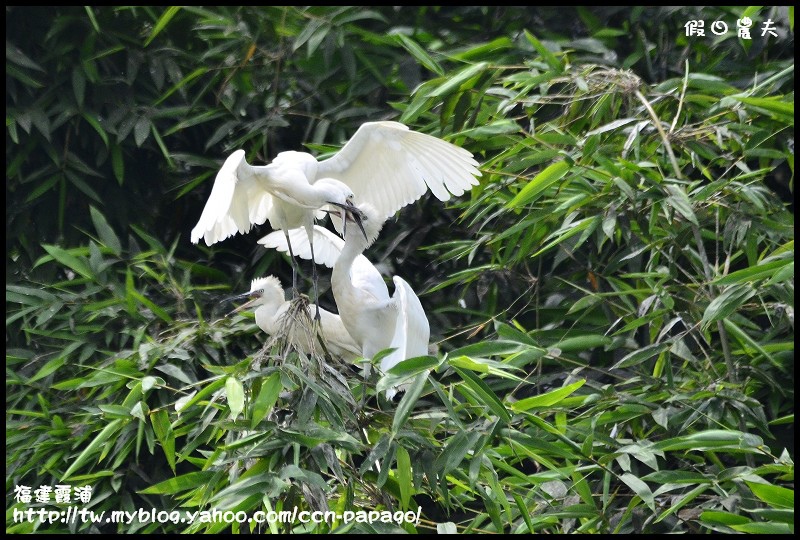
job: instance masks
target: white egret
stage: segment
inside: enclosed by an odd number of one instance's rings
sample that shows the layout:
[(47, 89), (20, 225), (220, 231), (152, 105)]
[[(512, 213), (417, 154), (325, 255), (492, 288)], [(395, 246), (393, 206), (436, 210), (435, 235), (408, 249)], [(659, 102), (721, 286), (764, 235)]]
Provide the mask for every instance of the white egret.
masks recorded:
[[(321, 349), (315, 342), (317, 333), (310, 325), (287, 319), (291, 314), (292, 301), (285, 300), (284, 290), (278, 278), (273, 275), (252, 280), (250, 291), (243, 296), (248, 296), (252, 299), (237, 308), (236, 312), (255, 307), (255, 322), (263, 331), (272, 336), (285, 336), (288, 342), (298, 350), (306, 354), (310, 354)], [(323, 342), (328, 352), (350, 363), (362, 356), (361, 351), (345, 328), (339, 315), (320, 308), (320, 324)], [(315, 307), (309, 304), (306, 309), (308, 316), (307, 321), (311, 322), (311, 310)]]
[(310, 154), (292, 151), (279, 153), (270, 165), (250, 166), (244, 159), (244, 151), (238, 150), (229, 157), (217, 175), (213, 188), (199, 221), (192, 231), (191, 240), (196, 244), (203, 237), (209, 246), (239, 232), (248, 232), (253, 224), (263, 224), (268, 218), (273, 229), (305, 228), (313, 252), (312, 229), (316, 210), (331, 204), (353, 212), (352, 202), (369, 203), (376, 209), (378, 221), (382, 222), (402, 207), (417, 200), (430, 189), (439, 200), (448, 200), (451, 195), (460, 195), (478, 183), (476, 177), (481, 175), (470, 152), (436, 137), (411, 130), (403, 124), (390, 121), (364, 123), (337, 154), (320, 162)]
[[(198, 223), (191, 232), (191, 241), (196, 244), (203, 237), (209, 246), (238, 232), (248, 232), (253, 223), (260, 224), (268, 219), (273, 228), (287, 231), (292, 228), (304, 227), (310, 237), (316, 213), (323, 206), (334, 205), (343, 209), (355, 210), (352, 190), (341, 182), (330, 178), (321, 178), (312, 185), (308, 180), (307, 169), (317, 163), (309, 154), (294, 152), (283, 152), (268, 166), (252, 166), (246, 162), (244, 150), (237, 150), (227, 159), (218, 173), (211, 193)], [(296, 267), (292, 260), (293, 276), (293, 291), (297, 294)], [(312, 268), (314, 280), (316, 296), (316, 269)], [(317, 307), (316, 320), (321, 315)]]
[[(398, 276), (392, 277), (396, 289), (391, 297), (386, 284), (378, 271), (362, 253), (374, 242), (383, 224), (376, 209), (368, 204), (360, 204), (359, 208), (366, 239), (351, 226), (345, 233), (344, 241), (326, 229), (314, 226), (314, 241), (317, 246), (315, 262), (333, 268), (331, 283), (338, 310), (343, 324), (365, 357), (371, 359), (380, 351), (390, 348), (396, 349), (381, 360), (380, 369), (385, 372), (404, 359), (427, 355), (430, 330), (427, 317), (415, 292), (405, 280)], [(309, 260), (311, 253), (302, 230), (293, 230), (288, 233), (295, 246), (295, 254)], [(262, 245), (285, 252), (289, 249), (281, 235), (272, 233), (259, 240)], [(386, 393), (390, 399), (394, 393), (393, 389)]]

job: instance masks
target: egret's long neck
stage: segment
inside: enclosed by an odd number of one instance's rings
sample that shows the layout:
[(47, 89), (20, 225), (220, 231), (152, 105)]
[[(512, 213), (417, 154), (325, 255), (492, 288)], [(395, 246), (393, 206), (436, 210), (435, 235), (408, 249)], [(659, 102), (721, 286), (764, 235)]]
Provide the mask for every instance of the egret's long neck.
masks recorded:
[[(369, 329), (361, 328), (359, 323), (360, 319), (359, 312), (365, 307), (362, 302), (363, 298), (359, 293), (357, 284), (353, 282), (352, 268), (355, 260), (366, 248), (365, 239), (359, 239), (348, 233), (343, 246), (334, 266), (331, 277), (331, 284), (333, 292), (341, 318), (342, 323), (359, 348), (363, 350), (364, 345), (368, 340)], [(353, 230), (355, 233), (357, 227), (353, 226)]]
[(344, 245), (336, 262), (333, 269), (333, 274), (342, 275), (349, 283), (350, 279), (350, 271), (355, 258), (362, 254), (367, 247), (364, 238), (359, 238), (355, 233), (360, 234), (362, 233), (351, 223), (352, 232), (349, 228)]
[(283, 290), (279, 291), (275, 291), (271, 293), (265, 294), (261, 305), (265, 307), (267, 311), (275, 311), (285, 302), (284, 298)]

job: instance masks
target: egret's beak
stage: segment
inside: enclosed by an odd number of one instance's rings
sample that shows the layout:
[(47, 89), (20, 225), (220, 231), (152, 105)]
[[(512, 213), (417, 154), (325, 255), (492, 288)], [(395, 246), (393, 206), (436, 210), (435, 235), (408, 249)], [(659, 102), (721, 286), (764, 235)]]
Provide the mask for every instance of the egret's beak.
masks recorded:
[[(344, 221), (345, 224), (349, 219), (353, 221), (357, 224), (365, 239), (367, 241), (369, 240), (366, 233), (362, 223), (363, 219), (363, 214), (360, 210), (356, 213), (347, 212)], [(345, 230), (343, 225), (343, 235)]]
[(251, 307), (259, 298), (259, 296), (252, 296), (250, 292), (238, 295), (237, 295), (224, 299), (221, 303), (229, 302), (245, 298), (250, 298), (250, 300), (239, 306), (233, 310), (229, 312), (226, 316), (241, 312)]
[(364, 236), (365, 240), (368, 240), (363, 224), (364, 213), (358, 208), (352, 205), (344, 205), (336, 203), (330, 203), (341, 208), (341, 215), (343, 223), (343, 227), (342, 236), (344, 237), (346, 233), (346, 225), (348, 220), (356, 223)]

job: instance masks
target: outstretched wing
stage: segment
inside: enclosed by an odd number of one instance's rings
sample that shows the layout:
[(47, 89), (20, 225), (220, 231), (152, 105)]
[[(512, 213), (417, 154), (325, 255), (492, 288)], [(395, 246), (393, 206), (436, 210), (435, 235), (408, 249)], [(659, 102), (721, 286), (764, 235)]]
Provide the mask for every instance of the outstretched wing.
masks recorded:
[(476, 177), (480, 176), (477, 163), (470, 152), (436, 137), (411, 130), (403, 124), (396, 122), (384, 121), (364, 123), (336, 155), (320, 162), (317, 171), (316, 178), (329, 177), (342, 181), (353, 190), (356, 202), (369, 202), (379, 211), (381, 220), (385, 220), (402, 207), (417, 200), (430, 189), (439, 200), (448, 200), (451, 195), (460, 195), (478, 183)]
[[(363, 255), (358, 255), (354, 261), (351, 270), (351, 280), (354, 286), (370, 293), (379, 300), (389, 300), (388, 289), (380, 273), (370, 261)], [(339, 237), (324, 227), (315, 225), (313, 229), (315, 262), (332, 268), (336, 262), (344, 246), (344, 241)], [(303, 259), (311, 260), (311, 249), (305, 229), (297, 228), (288, 231), (289, 237), (294, 255)], [(284, 253), (290, 252), (283, 231), (275, 231), (263, 237), (257, 242), (267, 248), (273, 248)]]
[(191, 243), (198, 243), (202, 237), (209, 246), (235, 234), (248, 232), (253, 224), (261, 224), (265, 222), (272, 207), (272, 196), (257, 185), (255, 178), (251, 175), (238, 176), (240, 165), (245, 164), (245, 150), (238, 150), (227, 158), (217, 175), (210, 195), (198, 222), (191, 232)]

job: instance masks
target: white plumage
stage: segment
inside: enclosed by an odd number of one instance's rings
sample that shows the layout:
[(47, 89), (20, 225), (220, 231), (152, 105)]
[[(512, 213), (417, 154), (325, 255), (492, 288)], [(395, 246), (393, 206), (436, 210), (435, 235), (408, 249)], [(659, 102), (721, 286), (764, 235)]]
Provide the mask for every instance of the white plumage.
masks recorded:
[[(333, 267), (332, 286), (341, 317), (326, 330), (325, 320), (336, 315), (315, 308), (322, 317), (323, 335), (330, 344), (340, 338), (339, 323), (346, 330), (358, 353), (370, 359), (381, 350), (392, 347), (397, 350), (381, 360), (381, 369), (386, 371), (403, 359), (427, 354), (430, 330), (427, 318), (413, 289), (399, 276), (392, 278), (396, 289), (391, 297), (380, 275), (362, 253), (376, 238), (385, 220), (403, 207), (417, 200), (429, 190), (441, 201), (460, 195), (478, 183), (478, 165), (470, 152), (436, 137), (411, 130), (397, 121), (365, 122), (337, 154), (321, 161), (304, 152), (282, 152), (267, 166), (252, 166), (246, 162), (244, 150), (238, 150), (228, 157), (216, 177), (213, 188), (198, 222), (191, 232), (191, 241), (196, 244), (202, 237), (208, 246), (269, 220), (272, 229), (283, 230), (283, 235), (274, 233), (265, 238), (281, 238), (282, 250)], [(314, 220), (333, 207), (358, 217), (354, 203), (360, 204), (365, 232), (349, 226), (343, 243), (331, 233), (314, 225)], [(260, 301), (255, 320), (267, 332), (274, 332), (275, 314), (288, 304), (282, 296), (266, 301), (268, 285), (262, 284)], [(296, 291), (296, 266), (293, 260), (293, 287)], [(308, 345), (298, 337), (298, 349)], [(316, 291), (316, 270), (314, 266), (314, 283)]]
[[(334, 267), (331, 282), (333, 292), (342, 322), (350, 335), (361, 350), (365, 358), (371, 358), (384, 349), (395, 348), (393, 352), (381, 360), (380, 369), (385, 372), (404, 359), (427, 355), (430, 332), (428, 320), (416, 294), (406, 281), (395, 275), (393, 281), (395, 288), (394, 294), (390, 297), (386, 284), (378, 271), (361, 253), (376, 240), (383, 223), (379, 211), (367, 204), (360, 204), (367, 239), (354, 227), (348, 227), (344, 241), (326, 229), (315, 225), (313, 230), (314, 242), (318, 246), (314, 262)], [(295, 255), (310, 260), (311, 252), (302, 230), (289, 231)], [(282, 235), (271, 233), (258, 241), (265, 246), (286, 252), (288, 247)]]
[[(252, 299), (235, 310), (240, 311), (255, 307), (255, 323), (266, 333), (273, 336), (284, 336), (290, 344), (303, 353), (310, 354), (321, 350), (320, 345), (316, 342), (317, 336), (311, 324), (303, 324), (311, 321), (311, 312), (316, 306), (309, 304), (306, 309), (308, 316), (304, 321), (287, 320), (292, 302), (285, 300), (284, 291), (279, 279), (274, 276), (253, 279), (248, 295)], [(362, 356), (361, 351), (345, 328), (339, 315), (320, 308), (320, 326), (325, 346), (331, 354), (351, 363)]]
[(332, 203), (339, 206), (366, 202), (374, 207), (381, 222), (404, 206), (418, 200), (429, 188), (439, 200), (448, 200), (451, 195), (460, 195), (478, 183), (478, 165), (470, 152), (436, 137), (411, 130), (399, 122), (384, 121), (364, 123), (338, 153), (331, 158), (320, 161), (308, 153), (291, 151), (279, 153), (270, 165), (253, 167), (245, 161), (244, 150), (237, 150), (226, 161), (217, 175), (212, 191), (197, 224), (191, 232), (191, 241), (196, 244), (202, 237), (209, 246), (235, 234), (248, 232), (253, 224), (263, 224), (268, 218), (273, 229), (306, 228), (310, 240), (315, 211)]
[(481, 176), (477, 163), (470, 152), (436, 137), (411, 130), (402, 123), (389, 121), (363, 123), (355, 134), (336, 155), (319, 163), (317, 176), (338, 179), (352, 189), (357, 204), (368, 203), (376, 209), (377, 219), (382, 223), (401, 208), (419, 199), (429, 189), (439, 200), (446, 201), (451, 195), (459, 196), (479, 183), (476, 178)]

